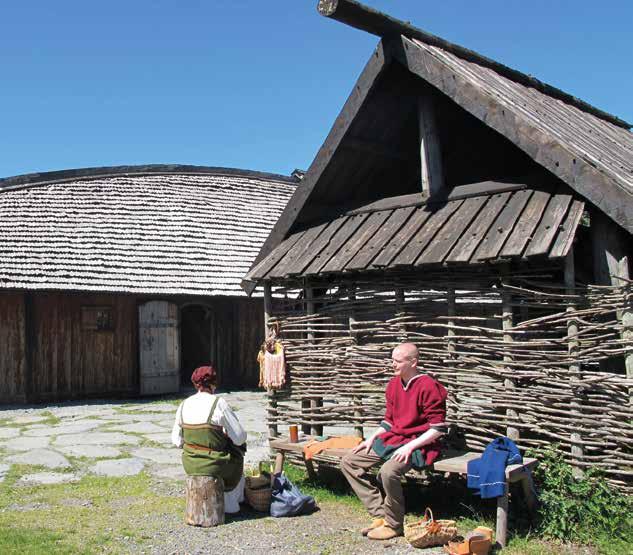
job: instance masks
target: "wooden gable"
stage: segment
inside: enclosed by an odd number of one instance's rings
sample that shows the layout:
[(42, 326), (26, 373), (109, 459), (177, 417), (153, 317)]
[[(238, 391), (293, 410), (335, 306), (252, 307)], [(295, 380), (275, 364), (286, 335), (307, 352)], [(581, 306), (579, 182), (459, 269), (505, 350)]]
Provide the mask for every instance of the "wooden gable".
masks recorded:
[[(523, 184), (550, 197), (562, 194), (590, 204), (630, 233), (633, 229), (633, 136), (628, 130), (628, 124), (557, 89), (479, 55), (352, 2), (320, 2), (319, 11), (330, 17), (334, 11), (337, 19), (383, 36), (302, 182), (265, 243), (243, 285), (248, 292), (255, 285), (248, 282), (256, 266), (285, 240), (291, 243), (301, 231), (309, 229), (325, 242), (319, 226), (335, 226), (346, 213), (380, 199), (417, 194), (424, 200), (426, 172), (431, 165), (441, 174), (442, 192), (432, 191), (431, 204), (437, 204), (457, 187), (472, 186), (483, 181)], [(424, 114), (421, 99), (425, 99), (427, 113), (433, 115), (436, 144), (425, 146)], [(521, 213), (516, 213), (515, 223), (521, 222)], [(349, 224), (342, 226), (341, 231), (349, 232)], [(375, 226), (378, 215), (369, 220)], [(353, 233), (348, 240), (358, 240)]]

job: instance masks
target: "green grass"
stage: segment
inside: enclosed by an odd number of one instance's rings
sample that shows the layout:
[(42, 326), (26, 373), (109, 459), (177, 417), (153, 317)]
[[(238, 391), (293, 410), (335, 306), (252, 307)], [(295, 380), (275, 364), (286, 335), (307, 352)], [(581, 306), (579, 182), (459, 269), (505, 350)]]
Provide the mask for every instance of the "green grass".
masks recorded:
[[(75, 483), (29, 486), (17, 484), (23, 474), (47, 469), (35, 466), (13, 465), (0, 486), (0, 554), (58, 554), (127, 553), (132, 549), (139, 551), (163, 532), (161, 527), (165, 521), (180, 521), (184, 508), (184, 496), (162, 494), (146, 473), (131, 477), (115, 478), (87, 476)], [(408, 520), (420, 519), (426, 506), (431, 506), (437, 518), (454, 518), (457, 522), (460, 533), (464, 534), (478, 525), (485, 525), (494, 529), (496, 504), (492, 500), (479, 500), (466, 489), (462, 482), (437, 477), (426, 486), (409, 483), (405, 489)], [(598, 553), (609, 555), (623, 555), (630, 553), (629, 544), (598, 536), (592, 546), (567, 545), (538, 538), (525, 516), (520, 492), (516, 492), (511, 504), (509, 545), (503, 553), (509, 555), (592, 555)], [(317, 480), (311, 481), (303, 468), (287, 464), (285, 468), (288, 477), (305, 493), (312, 494), (321, 506), (335, 504), (357, 514), (364, 514), (364, 509), (338, 471), (321, 469)], [(71, 459), (74, 465), (80, 465), (84, 459)], [(217, 533), (231, 533), (229, 527)], [(263, 527), (273, 518), (261, 521)]]
[[(150, 478), (143, 473), (133, 477), (113, 478), (88, 476), (75, 483), (41, 486), (17, 486), (16, 482), (25, 470), (31, 471), (33, 467), (13, 466), (0, 488), (0, 553), (99, 553), (103, 552), (126, 553), (130, 541), (140, 545), (150, 537), (136, 523), (151, 525), (151, 515), (182, 513), (184, 499), (155, 494)], [(31, 510), (5, 510), (9, 507), (16, 508), (34, 505), (42, 507)], [(79, 500), (76, 504), (69, 504), (68, 500)]]
[(44, 419), (33, 423), (38, 425), (43, 424), (53, 426), (61, 423), (61, 419), (53, 414), (52, 412), (48, 411), (44, 411), (38, 414)]
[(631, 546), (630, 542), (623, 539), (615, 539), (608, 537), (603, 536), (596, 538), (595, 545), (599, 553), (606, 555), (622, 555), (631, 553)]
[[(459, 533), (463, 535), (477, 526), (486, 526), (495, 529), (496, 517), (496, 503), (492, 500), (482, 500), (474, 495), (460, 480), (447, 480), (438, 476), (432, 476), (428, 485), (424, 486), (417, 483), (408, 483), (405, 487), (407, 513), (406, 522), (412, 522), (421, 519), (427, 506), (432, 508), (435, 518), (446, 518), (456, 520)], [(534, 526), (527, 518), (527, 512), (522, 501), (522, 492), (513, 489), (514, 499), (510, 506), (508, 546), (502, 552), (508, 555), (575, 555), (581, 554), (627, 555), (631, 552), (630, 543), (599, 535), (591, 545), (582, 546), (562, 543), (537, 537)], [(301, 491), (314, 496), (318, 503), (342, 503), (355, 511), (364, 512), (364, 508), (338, 471), (322, 468), (316, 481), (310, 481), (303, 467), (286, 464), (284, 470), (291, 481), (297, 485)]]
[(0, 427), (15, 428), (25, 429), (33, 425), (48, 425), (53, 426), (60, 423), (61, 419), (53, 414), (51, 411), (42, 411), (42, 412), (32, 415), (41, 419), (28, 423), (16, 423), (13, 418), (8, 418), (0, 419)]
[(292, 465), (285, 465), (284, 470), (289, 479), (304, 493), (313, 496), (318, 503), (337, 502), (342, 503), (354, 510), (359, 512), (364, 511), (364, 507), (356, 495), (351, 492), (349, 487), (339, 472), (322, 468), (319, 473), (318, 480), (313, 481), (308, 478), (307, 474), (303, 468)]
[(77, 552), (74, 545), (71, 545), (64, 541), (64, 536), (61, 534), (38, 528), (25, 529), (17, 527), (0, 525), (0, 553), (8, 555), (18, 554), (23, 555), (40, 555), (44, 553), (54, 555), (64, 555), (70, 552)]

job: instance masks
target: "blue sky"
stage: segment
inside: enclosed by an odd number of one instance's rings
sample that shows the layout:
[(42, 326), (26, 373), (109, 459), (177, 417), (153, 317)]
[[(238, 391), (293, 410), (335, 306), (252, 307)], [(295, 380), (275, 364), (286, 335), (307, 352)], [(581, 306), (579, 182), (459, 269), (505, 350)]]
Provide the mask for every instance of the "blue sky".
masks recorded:
[[(67, 0), (23, 0), (3, 3), (0, 18), (0, 177), (40, 171), (125, 164), (172, 163), (235, 167), (288, 174), (294, 169), (308, 167), (376, 44), (378, 38), (318, 15), (315, 0), (110, 0), (106, 2)], [(633, 32), (633, 1), (607, 0), (598, 3), (587, 0), (368, 0), (364, 3), (542, 79), (628, 121), (633, 121)]]

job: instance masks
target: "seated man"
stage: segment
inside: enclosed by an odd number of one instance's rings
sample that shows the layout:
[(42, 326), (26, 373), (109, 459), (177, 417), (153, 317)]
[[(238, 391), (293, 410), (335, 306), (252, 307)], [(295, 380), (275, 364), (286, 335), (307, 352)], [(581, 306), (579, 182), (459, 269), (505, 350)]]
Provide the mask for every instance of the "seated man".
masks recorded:
[(224, 484), (225, 513), (235, 513), (239, 511), (239, 503), (244, 500), (243, 460), (246, 449), (246, 433), (236, 416), (224, 399), (214, 394), (217, 384), (217, 376), (213, 367), (205, 366), (195, 370), (191, 378), (197, 393), (189, 397), (178, 406), (172, 433), (172, 444), (183, 448), (182, 460), (185, 472), (191, 476), (210, 476), (222, 479)]
[[(386, 410), (384, 420), (372, 435), (348, 453), (341, 461), (341, 469), (352, 487), (374, 519), (370, 526), (361, 531), (371, 539), (384, 540), (402, 535), (405, 511), (401, 477), (413, 467), (420, 468), (432, 464), (439, 455), (439, 437), (444, 434), (447, 390), (430, 376), (418, 373), (418, 349), (413, 343), (403, 343), (394, 349), (392, 359), (395, 376), (389, 382), (386, 389)], [(367, 472), (372, 467), (382, 463), (378, 476), (382, 487), (382, 492)]]

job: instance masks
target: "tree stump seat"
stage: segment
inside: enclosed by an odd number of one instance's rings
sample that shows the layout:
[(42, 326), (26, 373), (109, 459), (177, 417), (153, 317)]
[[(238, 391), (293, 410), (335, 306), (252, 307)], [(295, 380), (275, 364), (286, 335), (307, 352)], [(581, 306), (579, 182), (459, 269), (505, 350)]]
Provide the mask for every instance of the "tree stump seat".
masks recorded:
[(186, 501), (185, 522), (189, 525), (204, 527), (211, 527), (216, 526), (225, 522), (224, 502), (224, 484), (222, 479), (208, 476), (187, 476), (186, 483)]
[[(527, 506), (531, 516), (535, 514), (537, 501), (533, 489), (530, 472), (538, 463), (537, 459), (525, 457), (520, 465), (510, 465), (506, 467), (506, 481), (505, 494), (497, 499), (496, 542), (501, 547), (505, 547), (507, 540), (507, 525), (509, 494), (509, 485), (516, 482), (520, 482), (526, 499)], [(446, 450), (441, 458), (435, 462), (430, 470), (443, 473), (447, 477), (451, 474), (467, 475), (467, 462), (481, 456), (479, 452)], [(275, 438), (270, 440), (271, 450), (276, 451), (275, 473), (281, 472), (286, 453), (293, 453), (301, 455), (310, 478), (315, 480), (316, 476), (312, 460), (306, 460), (303, 456), (303, 446), (313, 438), (308, 437), (297, 443), (290, 443), (286, 438)], [(327, 449), (320, 454), (330, 459), (340, 459), (350, 450), (346, 449)], [(317, 455), (313, 458), (318, 461), (321, 456)], [(412, 477), (418, 477), (413, 470)]]

